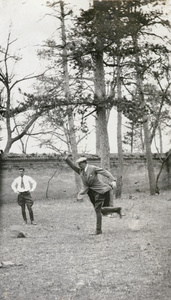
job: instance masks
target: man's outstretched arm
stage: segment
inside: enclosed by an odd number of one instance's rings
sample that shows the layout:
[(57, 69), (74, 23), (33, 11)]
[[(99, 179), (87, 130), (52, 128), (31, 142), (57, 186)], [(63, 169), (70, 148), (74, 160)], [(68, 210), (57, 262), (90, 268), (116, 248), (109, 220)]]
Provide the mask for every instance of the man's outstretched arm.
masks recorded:
[(67, 154), (64, 158), (64, 159), (69, 166), (77, 173), (80, 174), (80, 168), (78, 167), (70, 160), (68, 155)]

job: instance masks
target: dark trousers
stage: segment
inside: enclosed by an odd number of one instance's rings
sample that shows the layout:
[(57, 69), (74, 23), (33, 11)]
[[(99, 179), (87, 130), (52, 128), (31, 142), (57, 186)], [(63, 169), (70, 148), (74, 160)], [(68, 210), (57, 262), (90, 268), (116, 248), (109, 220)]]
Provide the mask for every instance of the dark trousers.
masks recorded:
[(92, 190), (89, 190), (88, 193), (88, 195), (92, 204), (93, 204), (96, 214), (96, 231), (101, 231), (102, 229), (102, 214), (105, 215), (116, 212), (118, 213), (118, 208), (110, 207), (109, 208), (110, 198), (110, 191), (107, 192), (103, 194), (100, 194)]
[(27, 221), (26, 210), (26, 205), (29, 212), (30, 220), (33, 221), (34, 221), (34, 217), (32, 207), (33, 203), (34, 203), (32, 199), (31, 195), (29, 191), (25, 191), (27, 192), (23, 192), (19, 194), (18, 195), (18, 203), (21, 207), (21, 210), (24, 221)]

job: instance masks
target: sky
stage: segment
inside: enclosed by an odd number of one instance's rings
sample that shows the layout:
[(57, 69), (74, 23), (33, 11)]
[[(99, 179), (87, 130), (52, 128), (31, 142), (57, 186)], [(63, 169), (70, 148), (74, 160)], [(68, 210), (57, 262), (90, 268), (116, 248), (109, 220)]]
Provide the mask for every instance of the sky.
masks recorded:
[[(10, 30), (11, 32), (11, 39), (13, 40), (17, 39), (17, 40), (10, 49), (16, 48), (16, 54), (20, 52), (23, 56), (23, 58), (27, 56), (27, 58), (21, 66), (20, 69), (20, 73), (27, 74), (33, 70), (36, 71), (37, 68), (41, 68), (40, 62), (38, 60), (36, 56), (36, 52), (40, 47), (44, 40), (51, 37), (54, 33), (56, 28), (56, 18), (46, 15), (51, 12), (46, 5), (47, 0), (0, 0), (0, 21), (1, 29), (0, 36), (1, 46), (6, 45), (7, 38)], [(74, 8), (75, 12), (78, 12), (80, 8), (84, 9), (88, 8), (89, 1), (87, 0), (78, 1), (74, 0), (66, 0), (65, 3), (71, 3), (71, 7)]]
[[(17, 66), (15, 73), (18, 78), (30, 74), (37, 74), (44, 70), (44, 64), (37, 58), (36, 51), (40, 49), (40, 45), (47, 39), (51, 37), (55, 34), (56, 24), (56, 19), (47, 15), (48, 11), (46, 4), (47, 0), (0, 0), (0, 24), (1, 28), (0, 35), (0, 45), (5, 47), (9, 31), (11, 31), (11, 40), (16, 40), (16, 42), (12, 44), (12, 50), (17, 54), (22, 54), (23, 59), (21, 61)], [(110, 146), (111, 152), (117, 152), (117, 115), (115, 110), (112, 110), (108, 125)], [(70, 4), (72, 8), (74, 8), (75, 13), (78, 13), (80, 9), (88, 9), (90, 0), (65, 0), (65, 3)], [(88, 138), (86, 148), (89, 152), (95, 153), (95, 136), (93, 132)], [(38, 149), (32, 144), (29, 149), (29, 153), (38, 152), (45, 152), (47, 151)], [(30, 89), (32, 82), (26, 81), (22, 86), (26, 91)], [(168, 136), (166, 137), (164, 142), (165, 150), (166, 151), (170, 148)], [(11, 152), (19, 152), (20, 148), (16, 145), (11, 148)], [(167, 0), (168, 5), (168, 9), (171, 13), (171, 0)], [(93, 129), (94, 121), (92, 118), (89, 123)], [(0, 149), (4, 149), (4, 141), (2, 141), (0, 145)], [(82, 143), (80, 150), (85, 149), (85, 145)], [(123, 126), (123, 131), (127, 130)]]
[[(23, 59), (17, 64), (17, 68), (14, 74), (20, 78), (26, 75), (33, 74), (40, 74), (44, 69), (44, 63), (40, 61), (37, 57), (37, 51), (46, 39), (50, 38), (55, 34), (56, 26), (56, 18), (46, 15), (51, 12), (46, 5), (47, 0), (0, 0), (0, 24), (1, 28), (0, 35), (0, 43), (2, 47), (6, 47), (6, 41), (10, 30), (11, 32), (11, 40), (17, 39), (13, 44), (10, 49), (14, 51), (16, 55), (22, 55)], [(75, 13), (79, 13), (80, 9), (88, 9), (89, 5), (89, 0), (83, 0), (79, 1), (75, 0), (66, 0), (65, 2), (69, 7), (73, 8)], [(14, 90), (16, 94), (19, 86), (23, 90), (29, 92), (32, 85), (32, 81), (25, 81)], [(47, 152), (43, 149), (37, 149), (37, 147), (34, 147), (35, 141), (30, 147), (28, 151), (32, 153), (32, 152), (36, 151), (41, 152)], [(16, 152), (21, 151), (16, 143), (15, 145), (11, 148), (11, 152)], [(0, 142), (0, 148), (4, 149), (5, 145), (5, 141)], [(91, 149), (91, 141), (87, 142), (89, 143)]]

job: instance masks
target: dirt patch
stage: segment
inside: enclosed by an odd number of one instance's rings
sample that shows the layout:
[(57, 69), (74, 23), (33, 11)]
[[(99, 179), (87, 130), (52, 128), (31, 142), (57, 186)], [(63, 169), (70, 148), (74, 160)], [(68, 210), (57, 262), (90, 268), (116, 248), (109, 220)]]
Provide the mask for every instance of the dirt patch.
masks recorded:
[[(170, 226), (171, 200), (169, 191), (154, 197), (145, 194), (135, 194), (130, 200), (127, 194), (120, 200), (115, 201), (115, 206), (122, 206), (125, 215), (121, 221), (117, 215), (112, 218), (103, 217), (103, 235), (93, 236), (88, 234), (95, 231), (95, 215), (90, 201), (77, 202), (73, 199), (62, 200), (56, 199), (40, 201), (36, 201), (34, 205), (35, 218), (38, 226), (23, 225), (19, 205), (11, 203), (3, 205), (1, 213), (2, 221), (0, 262), (12, 262), (13, 265), (0, 268), (0, 299), (16, 300), (77, 300), (154, 300), (158, 299), (169, 300), (171, 296), (171, 257)], [(23, 232), (27, 238), (17, 238), (15, 234), (17, 230)]]

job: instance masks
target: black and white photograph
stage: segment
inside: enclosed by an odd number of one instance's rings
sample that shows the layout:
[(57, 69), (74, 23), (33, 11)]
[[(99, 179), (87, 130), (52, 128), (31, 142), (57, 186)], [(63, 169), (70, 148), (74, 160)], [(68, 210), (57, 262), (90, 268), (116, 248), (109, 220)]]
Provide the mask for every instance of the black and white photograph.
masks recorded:
[(0, 0), (0, 257), (0, 300), (171, 300), (171, 0)]

